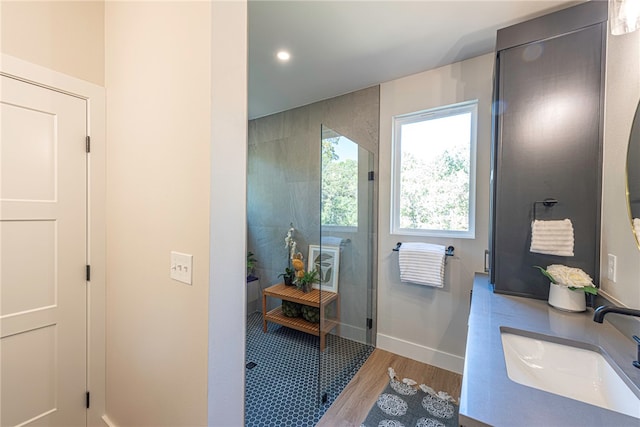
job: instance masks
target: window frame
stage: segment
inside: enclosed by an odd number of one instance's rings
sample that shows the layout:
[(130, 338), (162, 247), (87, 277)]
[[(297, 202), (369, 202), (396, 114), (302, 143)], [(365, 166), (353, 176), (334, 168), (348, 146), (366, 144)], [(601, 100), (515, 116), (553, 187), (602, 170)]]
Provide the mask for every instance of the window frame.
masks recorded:
[[(392, 158), (391, 173), (390, 234), (395, 235), (400, 235), (434, 237), (448, 237), (464, 239), (475, 239), (476, 183), (477, 137), (478, 99), (399, 115), (392, 116)], [(468, 218), (469, 222), (467, 231), (405, 228), (400, 227), (400, 196), (402, 148), (401, 133), (402, 126), (423, 121), (449, 117), (467, 113), (471, 113), (469, 164), (469, 207)]]

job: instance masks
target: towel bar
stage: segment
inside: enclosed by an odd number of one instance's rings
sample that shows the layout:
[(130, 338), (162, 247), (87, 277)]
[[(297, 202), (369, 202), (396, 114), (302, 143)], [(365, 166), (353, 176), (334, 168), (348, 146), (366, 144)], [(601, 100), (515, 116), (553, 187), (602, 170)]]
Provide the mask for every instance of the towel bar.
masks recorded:
[[(448, 256), (453, 256), (454, 254), (454, 246), (449, 246), (446, 248), (445, 255)], [(396, 247), (391, 251), (398, 251), (402, 244), (402, 242), (398, 242), (396, 245)]]
[(536, 220), (537, 218), (536, 208), (537, 204), (542, 204), (546, 207), (552, 207), (558, 203), (558, 200), (551, 198), (547, 198), (542, 201), (535, 201), (533, 204), (533, 220)]

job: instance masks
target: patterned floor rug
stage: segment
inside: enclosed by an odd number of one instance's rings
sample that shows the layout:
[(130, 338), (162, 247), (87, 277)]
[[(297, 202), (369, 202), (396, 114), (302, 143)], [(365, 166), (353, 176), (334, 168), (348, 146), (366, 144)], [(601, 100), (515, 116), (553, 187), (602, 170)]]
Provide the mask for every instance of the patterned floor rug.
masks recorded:
[[(247, 323), (245, 418), (245, 426), (250, 427), (311, 427), (315, 425), (373, 351), (373, 347), (332, 335), (328, 335), (326, 348), (321, 358), (319, 354), (319, 338), (314, 336), (272, 323), (268, 323), (268, 334), (262, 331), (262, 313), (254, 313), (248, 316)], [(326, 394), (326, 402), (322, 403), (322, 394)]]
[(392, 368), (389, 369), (390, 382), (374, 404), (361, 427), (458, 427), (458, 414), (459, 408), (452, 397), (443, 392), (436, 393), (433, 389), (423, 384), (419, 385), (414, 381), (407, 379), (399, 380)]

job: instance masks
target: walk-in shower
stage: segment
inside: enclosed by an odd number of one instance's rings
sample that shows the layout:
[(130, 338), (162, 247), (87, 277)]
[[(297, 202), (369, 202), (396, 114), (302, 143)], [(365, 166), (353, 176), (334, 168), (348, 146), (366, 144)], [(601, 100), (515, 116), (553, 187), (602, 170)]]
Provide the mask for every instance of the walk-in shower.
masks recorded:
[[(315, 425), (374, 349), (375, 330), (377, 189), (375, 180), (378, 133), (353, 132), (353, 127), (310, 122), (316, 103), (311, 106), (251, 121), (249, 125), (248, 202), (248, 248), (258, 261), (254, 273), (258, 278), (258, 300), (249, 305), (254, 311), (247, 313), (246, 392), (245, 424), (249, 426), (294, 425)], [(318, 281), (309, 293), (281, 283), (287, 268), (293, 269), (291, 253), (302, 257), (305, 272), (317, 271)], [(361, 92), (371, 93), (377, 103), (378, 87)], [(367, 134), (371, 139), (360, 145), (357, 137)], [(285, 239), (291, 228), (290, 238), (285, 245)], [(292, 239), (296, 245), (292, 253)]]

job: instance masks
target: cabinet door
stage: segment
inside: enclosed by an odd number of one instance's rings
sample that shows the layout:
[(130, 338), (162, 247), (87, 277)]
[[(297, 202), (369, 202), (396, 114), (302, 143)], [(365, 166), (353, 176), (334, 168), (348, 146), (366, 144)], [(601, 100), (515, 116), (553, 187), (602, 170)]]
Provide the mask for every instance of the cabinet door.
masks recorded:
[[(495, 289), (499, 292), (547, 298), (549, 283), (533, 266), (559, 263), (581, 268), (594, 278), (598, 278), (601, 182), (601, 135), (604, 25), (596, 24), (568, 34), (503, 50), (498, 53), (498, 72), (497, 93), (501, 112), (498, 118), (495, 181), (495, 206), (492, 221), (495, 228), (494, 249)], [(552, 208), (537, 207), (538, 219), (570, 219), (573, 223), (575, 239), (574, 258), (535, 254), (529, 251), (534, 202), (554, 197), (560, 202)]]

